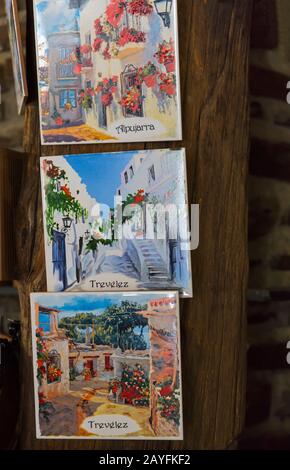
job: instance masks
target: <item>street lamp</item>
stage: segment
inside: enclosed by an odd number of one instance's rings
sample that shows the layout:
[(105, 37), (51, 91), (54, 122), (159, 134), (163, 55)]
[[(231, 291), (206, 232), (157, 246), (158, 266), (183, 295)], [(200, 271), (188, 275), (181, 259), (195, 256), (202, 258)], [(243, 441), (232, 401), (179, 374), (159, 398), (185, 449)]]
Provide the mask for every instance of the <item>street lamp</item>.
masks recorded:
[(63, 220), (63, 224), (65, 231), (69, 230), (71, 228), (72, 222), (73, 220), (68, 216), (64, 216), (62, 220)]
[(156, 10), (158, 14), (161, 18), (164, 24), (164, 26), (169, 28), (171, 23), (170, 19), (170, 15), (171, 13), (173, 0), (154, 0), (154, 5)]

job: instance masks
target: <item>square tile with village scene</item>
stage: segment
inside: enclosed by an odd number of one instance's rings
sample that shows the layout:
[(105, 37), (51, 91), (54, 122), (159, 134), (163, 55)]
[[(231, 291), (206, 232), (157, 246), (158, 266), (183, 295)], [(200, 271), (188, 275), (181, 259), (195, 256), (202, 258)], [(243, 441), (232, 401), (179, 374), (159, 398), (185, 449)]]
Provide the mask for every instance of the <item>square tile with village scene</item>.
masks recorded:
[(31, 303), (36, 418), (36, 433), (38, 438), (60, 438), (167, 439), (182, 440), (182, 407), (178, 292), (161, 292), (141, 293), (93, 293), (31, 294)]
[(180, 96), (177, 15), (177, 0), (34, 0), (35, 12), (39, 99), (42, 143), (47, 144), (115, 142), (180, 140), (182, 138)]
[(47, 279), (48, 291), (58, 291), (159, 290), (168, 289), (179, 290), (182, 296), (192, 296), (191, 261), (189, 235), (185, 150), (162, 150), (136, 151), (100, 154), (74, 155), (41, 158), (41, 168)]

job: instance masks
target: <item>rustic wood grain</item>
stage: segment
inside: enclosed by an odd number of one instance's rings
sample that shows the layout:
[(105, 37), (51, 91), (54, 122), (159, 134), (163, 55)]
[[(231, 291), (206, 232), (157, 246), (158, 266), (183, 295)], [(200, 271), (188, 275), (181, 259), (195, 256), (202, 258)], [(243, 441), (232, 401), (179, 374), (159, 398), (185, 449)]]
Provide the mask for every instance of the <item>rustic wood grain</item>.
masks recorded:
[(15, 268), (16, 264), (16, 246), (15, 237), (16, 211), (21, 185), (22, 172), (24, 164), (25, 155), (18, 152), (0, 148), (0, 282), (12, 282), (16, 276)]
[[(228, 447), (243, 429), (245, 408), (246, 354), (246, 327), (245, 296), (248, 270), (247, 251), (247, 195), (248, 121), (248, 56), (251, 16), (251, 1), (229, 0), (179, 0), (180, 47), (182, 90), (184, 145), (187, 149), (187, 158), (190, 202), (201, 204), (201, 241), (199, 249), (192, 254), (194, 289), (194, 299), (182, 301), (181, 309), (184, 417), (185, 438), (184, 442), (124, 441), (58, 441), (48, 440), (36, 441), (35, 436), (29, 297), (30, 291), (46, 291), (39, 172), (39, 156), (73, 153), (165, 147), (169, 144), (119, 144), (40, 147), (36, 93), (31, 2), (28, 2), (28, 39), (29, 49), (28, 60), (30, 99), (26, 109), (24, 146), (29, 158), (19, 211), (21, 215), (17, 232), (20, 280), (18, 284), (22, 310), (22, 411), (19, 423), (21, 448), (26, 449), (196, 449), (219, 449)], [(170, 144), (172, 148), (180, 147), (181, 142)]]

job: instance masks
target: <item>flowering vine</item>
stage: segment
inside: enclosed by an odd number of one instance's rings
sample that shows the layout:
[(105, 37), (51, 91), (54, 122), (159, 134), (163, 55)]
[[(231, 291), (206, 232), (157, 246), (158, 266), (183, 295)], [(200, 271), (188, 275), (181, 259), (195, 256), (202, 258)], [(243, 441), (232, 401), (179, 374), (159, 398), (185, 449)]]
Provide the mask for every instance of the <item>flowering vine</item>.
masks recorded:
[(68, 185), (68, 179), (65, 171), (54, 165), (51, 160), (43, 160), (43, 171), (48, 178), (48, 182), (45, 186), (46, 212), (46, 226), (49, 239), (53, 239), (53, 231), (56, 225), (54, 218), (55, 211), (57, 211), (66, 216), (70, 216), (86, 218), (88, 217), (88, 213), (87, 209), (83, 208), (79, 201), (74, 197), (72, 196), (71, 191)]

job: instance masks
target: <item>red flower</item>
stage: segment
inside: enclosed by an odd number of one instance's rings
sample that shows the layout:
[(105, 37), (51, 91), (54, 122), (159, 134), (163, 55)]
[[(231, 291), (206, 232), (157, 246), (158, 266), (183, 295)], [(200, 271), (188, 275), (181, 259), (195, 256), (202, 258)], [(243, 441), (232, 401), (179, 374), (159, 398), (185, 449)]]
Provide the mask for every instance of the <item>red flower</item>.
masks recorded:
[(154, 88), (156, 85), (156, 75), (150, 75), (146, 77), (144, 77), (144, 81), (147, 87), (150, 88)]
[(91, 96), (93, 97), (94, 96), (94, 92), (93, 88), (87, 88), (86, 92)]
[(111, 59), (111, 55), (109, 51), (109, 46), (107, 46), (103, 52), (103, 56), (105, 60), (107, 60)]
[(92, 49), (90, 45), (89, 44), (85, 44), (80, 47), (80, 52), (83, 54), (88, 54), (91, 50)]
[(75, 75), (77, 75), (81, 74), (82, 70), (82, 64), (79, 64), (79, 63), (75, 65), (73, 71)]
[(172, 388), (170, 386), (166, 386), (162, 388), (160, 392), (160, 395), (163, 397), (168, 396), (172, 394)]
[(103, 27), (101, 23), (101, 21), (99, 18), (95, 20), (94, 25), (96, 35), (99, 35), (103, 33)]
[(106, 10), (106, 14), (107, 20), (110, 24), (116, 28), (118, 27), (122, 18), (124, 11), (124, 4), (119, 0), (111, 0), (111, 3), (107, 6)]
[(119, 39), (118, 43), (120, 46), (124, 46), (129, 43), (131, 42), (136, 43), (145, 42), (146, 38), (144, 33), (140, 31), (138, 31), (132, 28), (130, 29), (126, 27), (121, 30)]
[(67, 186), (66, 184), (65, 186), (61, 186), (61, 190), (69, 197), (72, 198), (72, 196), (70, 190)]
[(102, 103), (104, 106), (108, 106), (112, 103), (113, 97), (111, 93), (107, 93), (103, 95), (102, 95), (101, 99)]
[(56, 125), (61, 126), (63, 125), (63, 120), (60, 116), (56, 118), (55, 121)]
[(164, 64), (168, 73), (173, 72), (171, 73), (175, 72), (175, 61), (171, 61), (173, 62), (167, 62)]
[(144, 200), (144, 196), (138, 195), (137, 194), (134, 198), (135, 202), (138, 203), (145, 201)]
[(44, 361), (42, 359), (38, 359), (37, 361), (37, 365), (40, 369), (43, 365)]
[(93, 45), (93, 49), (96, 53), (97, 52), (100, 50), (103, 40), (100, 38), (95, 38)]
[(148, 3), (148, 0), (131, 0), (129, 4), (128, 5), (128, 12), (133, 15), (140, 16), (146, 16), (151, 14), (153, 10), (153, 9), (152, 5)]

